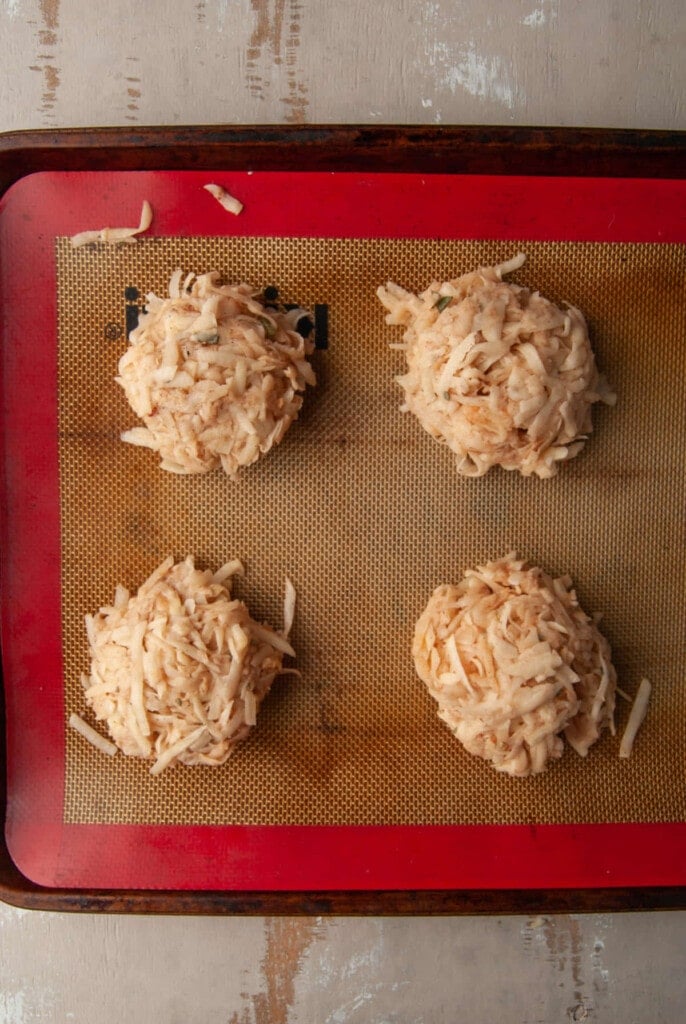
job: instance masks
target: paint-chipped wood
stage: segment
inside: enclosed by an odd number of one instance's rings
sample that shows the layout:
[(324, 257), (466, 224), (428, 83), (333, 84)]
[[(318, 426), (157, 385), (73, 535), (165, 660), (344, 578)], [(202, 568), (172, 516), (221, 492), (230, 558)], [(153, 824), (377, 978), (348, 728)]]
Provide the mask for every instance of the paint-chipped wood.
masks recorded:
[(315, 937), (325, 931), (322, 923), (312, 919), (292, 918), (266, 918), (265, 925), (266, 950), (261, 964), (263, 983), (259, 992), (243, 995), (248, 1001), (240, 1012), (236, 1010), (229, 1020), (229, 1024), (288, 1024), (295, 1008), (297, 978), (303, 970), (303, 960)]
[(36, 46), (35, 63), (29, 64), (28, 70), (39, 74), (42, 80), (39, 112), (45, 124), (54, 123), (56, 106), (58, 101), (58, 91), (61, 81), (56, 52), (59, 44), (59, 0), (40, 0), (37, 25), (34, 41)]
[(121, 1024), (121, 1020), (202, 1024), (432, 1024), (455, 1021), (488, 1024), (502, 1020), (526, 1024), (629, 1024), (633, 1022), (680, 1023), (686, 1003), (686, 977), (682, 968), (686, 916), (670, 914), (619, 916), (596, 914), (500, 918), (296, 919), (169, 919), (54, 915), (18, 911), (0, 905), (0, 1020), (9, 1024), (56, 1021), (78, 1024)]
[(88, 4), (83, 0), (1, 0), (0, 14), (3, 60), (0, 69), (0, 131), (61, 125), (353, 123), (564, 125), (676, 129), (685, 127), (686, 63), (683, 59), (683, 0), (625, 0), (600, 0), (592, 5), (554, 0), (513, 0), (509, 3), (443, 0), (344, 0), (328, 4), (310, 0), (190, 0), (186, 3)]
[(274, 92), (274, 80), (283, 80), (285, 70), (285, 88), (281, 87), (279, 101), (282, 105), (280, 120), (290, 123), (304, 124), (307, 120), (308, 92), (299, 63), (303, 56), (301, 48), (300, 30), (303, 5), (296, 0), (251, 0), (253, 27), (246, 53), (246, 80), (251, 97), (261, 102), (267, 101)]

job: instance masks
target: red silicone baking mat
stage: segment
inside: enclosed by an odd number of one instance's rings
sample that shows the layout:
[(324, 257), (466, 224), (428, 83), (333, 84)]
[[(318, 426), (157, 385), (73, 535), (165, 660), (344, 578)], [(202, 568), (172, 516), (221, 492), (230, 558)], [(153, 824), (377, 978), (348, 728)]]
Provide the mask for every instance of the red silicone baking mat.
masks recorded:
[[(7, 844), (18, 869), (40, 885), (76, 888), (263, 890), (537, 888), (682, 885), (686, 860), (683, 752), (683, 387), (685, 186), (676, 181), (305, 173), (212, 174), (246, 205), (239, 218), (224, 213), (202, 189), (206, 173), (61, 173), (33, 174), (9, 190), (0, 207), (4, 427), (3, 654), (7, 716)], [(200, 554), (211, 560), (222, 543), (240, 535), (230, 515), (248, 492), (258, 505), (268, 491), (238, 492), (215, 477), (201, 503), (185, 482), (161, 480), (144, 452), (121, 451), (115, 435), (131, 422), (124, 407), (109, 406), (112, 362), (125, 345), (126, 288), (161, 290), (176, 260), (222, 260), (237, 278), (276, 266), (292, 297), (329, 308), (329, 345), (316, 353), (320, 388), (262, 477), (273, 489), (272, 516), (283, 493), (296, 502), (296, 486), (279, 467), (298, 465), (305, 494), (308, 450), (323, 475), (343, 481), (330, 504), (303, 510), (292, 559), (329, 583), (348, 613), (376, 626), (364, 636), (352, 687), (344, 670), (353, 655), (332, 625), (335, 604), (321, 620), (307, 600), (307, 576), (301, 578), (303, 683), (276, 692), (245, 751), (215, 775), (168, 773), (155, 787), (141, 762), (114, 768), (65, 730), (76, 701), (77, 619), (111, 597), (111, 582), (138, 584), (161, 545), (189, 545), (188, 512), (224, 499), (229, 508), (220, 529), (198, 526)], [(565, 759), (541, 780), (512, 783), (457, 750), (410, 671), (388, 681), (388, 636), (406, 642), (409, 626), (428, 595), (431, 530), (399, 522), (403, 556), (386, 563), (373, 555), (389, 550), (367, 528), (379, 524), (360, 504), (391, 520), (403, 509), (388, 503), (396, 467), (411, 482), (432, 459), (446, 541), (455, 543), (453, 572), (516, 545), (552, 568), (572, 571), (582, 593), (605, 610), (616, 659), (631, 691), (648, 665), (656, 693), (642, 743), (620, 777), (615, 748), (605, 738), (585, 763)], [(576, 302), (589, 313), (604, 368), (627, 398), (616, 419), (608, 413), (562, 484), (541, 491), (495, 475), (464, 491), (447, 458), (403, 419), (397, 444), (381, 459), (378, 446), (385, 421), (372, 415), (378, 405), (400, 420), (392, 377), (401, 368), (384, 346), (393, 332), (367, 314), (368, 336), (352, 337), (346, 328), (384, 272), (417, 289), (434, 261), (451, 277), (486, 259), (507, 258), (517, 247), (529, 251), (528, 282)], [(121, 458), (141, 491), (156, 486), (168, 501), (168, 522), (137, 519), (124, 545), (117, 538)], [(136, 223), (142, 197), (155, 209), (152, 230), (135, 247), (71, 251), (64, 237), (87, 228)], [(247, 563), (262, 582), (289, 567), (266, 526)], [(470, 508), (474, 539), (467, 544), (451, 511), (451, 487)], [(327, 680), (310, 670), (328, 639), (341, 645)], [(240, 779), (265, 799), (218, 803), (218, 785), (240, 789)], [(355, 563), (356, 585), (336, 590), (329, 577), (347, 556)], [(347, 372), (350, 397), (336, 407), (331, 375)], [(385, 573), (404, 598), (388, 603), (374, 580)], [(367, 703), (377, 716), (377, 729), (351, 711)], [(266, 616), (275, 598), (257, 588), (252, 595)], [(327, 395), (341, 417), (326, 435)], [(112, 287), (120, 298), (112, 313), (103, 296)], [(304, 269), (290, 277), (287, 267), (300, 253)], [(527, 511), (542, 506), (539, 529)]]

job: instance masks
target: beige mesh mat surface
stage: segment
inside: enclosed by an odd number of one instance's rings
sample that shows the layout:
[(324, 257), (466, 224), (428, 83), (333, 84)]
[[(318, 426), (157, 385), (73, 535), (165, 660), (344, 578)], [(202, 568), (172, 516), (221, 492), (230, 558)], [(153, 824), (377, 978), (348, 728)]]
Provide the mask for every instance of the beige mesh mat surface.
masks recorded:
[[(280, 626), (284, 575), (294, 579), (299, 601), (293, 640), (302, 677), (277, 680), (250, 738), (222, 768), (175, 768), (154, 779), (145, 761), (102, 755), (67, 729), (65, 818), (68, 822), (318, 824), (526, 823), (669, 821), (684, 819), (686, 556), (683, 515), (686, 493), (686, 331), (683, 246), (301, 239), (175, 238), (147, 240), (122, 248), (72, 250), (64, 238), (58, 242), (60, 467), (62, 539), (62, 611), (66, 712), (84, 712), (79, 677), (88, 664), (83, 615), (110, 601), (117, 581), (135, 589), (166, 555), (195, 554), (200, 565), (214, 567), (238, 555), (248, 571), (238, 590), (255, 615)], [(402, 355), (386, 348), (401, 332), (387, 326), (374, 289), (389, 278), (412, 289), (515, 254), (521, 247), (530, 257), (514, 279), (586, 311), (600, 365), (620, 394), (616, 409), (595, 408), (596, 430), (583, 453), (548, 482), (496, 470), (476, 481), (457, 477), (450, 454), (399, 411), (400, 392), (392, 377), (402, 369)], [(512, 780), (465, 753), (436, 716), (435, 705), (413, 673), (409, 648), (414, 622), (437, 583), (457, 579), (465, 567), (513, 550), (553, 572), (572, 574), (587, 612), (601, 612), (623, 688), (633, 694), (643, 674), (653, 681), (654, 700), (630, 761), (618, 759), (619, 738), (605, 734), (584, 762), (570, 750), (545, 775)], [(329, 348), (313, 356), (320, 386), (309, 391), (301, 417), (278, 448), (233, 484), (222, 473), (184, 478), (162, 472), (155, 453), (122, 444), (117, 435), (136, 422), (113, 378), (125, 346), (125, 289), (163, 293), (175, 267), (201, 272), (216, 268), (230, 278), (279, 287), (282, 300), (329, 305)], [(618, 732), (628, 718), (628, 706), (619, 701)]]

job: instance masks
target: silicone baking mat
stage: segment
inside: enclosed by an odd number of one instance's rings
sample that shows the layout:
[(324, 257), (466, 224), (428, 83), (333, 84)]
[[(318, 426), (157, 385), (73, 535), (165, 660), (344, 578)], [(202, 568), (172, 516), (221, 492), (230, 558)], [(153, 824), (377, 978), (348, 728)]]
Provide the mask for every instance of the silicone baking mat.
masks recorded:
[[(5, 359), (9, 436), (5, 650), (8, 711), (8, 842), (21, 869), (43, 884), (187, 887), (486, 886), (679, 883), (683, 869), (686, 561), (683, 539), (686, 337), (684, 274), (683, 189), (678, 183), (349, 175), (232, 175), (224, 184), (246, 201), (243, 215), (232, 219), (200, 187), (208, 179), (192, 174), (52, 175), (29, 178), (12, 192), (2, 214), (14, 259), (2, 282), (8, 332)], [(543, 776), (513, 781), (466, 754), (436, 717), (434, 705), (413, 673), (409, 650), (413, 624), (435, 585), (512, 548), (551, 571), (572, 574), (586, 611), (601, 612), (623, 689), (633, 693), (643, 674), (654, 682), (651, 710), (629, 762), (617, 758), (619, 737), (604, 736), (584, 761), (570, 751)], [(549, 482), (494, 471), (479, 481), (458, 478), (449, 454), (399, 411), (402, 356), (387, 349), (401, 332), (387, 326), (374, 290), (389, 278), (414, 291), (482, 264), (507, 259), (521, 249), (529, 258), (513, 279), (585, 310), (600, 365), (620, 395), (616, 409), (595, 409), (595, 430), (583, 453)], [(279, 625), (285, 574), (297, 584), (298, 610), (293, 637), (302, 676), (278, 679), (246, 744), (220, 769), (173, 769), (154, 779), (143, 761), (102, 756), (64, 726), (71, 710), (85, 714), (78, 676), (88, 665), (82, 615), (109, 601), (117, 581), (134, 589), (169, 552), (212, 567), (241, 556), (248, 571), (238, 590), (255, 615)], [(175, 267), (278, 287), (281, 297), (329, 313), (313, 359), (319, 382), (281, 446), (233, 484), (220, 473), (182, 479), (162, 472), (153, 453), (121, 444), (118, 433), (136, 421), (112, 378), (147, 291), (163, 294)], [(156, 210), (151, 234), (132, 246), (71, 248), (66, 235), (86, 227), (135, 222), (142, 197)], [(643, 854), (628, 865), (622, 849), (629, 840)], [(620, 701), (618, 733), (629, 713)]]

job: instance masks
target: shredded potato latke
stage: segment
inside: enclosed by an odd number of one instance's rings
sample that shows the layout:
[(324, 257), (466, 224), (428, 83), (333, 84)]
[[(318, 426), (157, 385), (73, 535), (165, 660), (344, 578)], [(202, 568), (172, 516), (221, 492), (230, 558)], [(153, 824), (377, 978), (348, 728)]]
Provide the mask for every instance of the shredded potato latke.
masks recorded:
[(563, 755), (563, 735), (578, 754), (584, 757), (606, 725), (613, 734), (616, 679), (609, 644), (579, 605), (570, 577), (554, 578), (511, 555), (466, 572), (460, 584), (438, 586), (416, 625), (412, 649), (416, 670), (439, 706), (438, 714), (469, 752), (490, 761), (495, 769), (518, 777), (544, 771), (550, 759)]
[(245, 604), (230, 597), (231, 576), (243, 572), (240, 561), (229, 562), (215, 573), (196, 569), (192, 556), (175, 565), (171, 555), (155, 570), (134, 596), (118, 585), (113, 604), (85, 617), (91, 658), (90, 675), (81, 677), (86, 699), (97, 720), (105, 722), (112, 740), (123, 753), (153, 760), (151, 774), (157, 774), (176, 761), (188, 765), (221, 765), (255, 724), (257, 712), (275, 677), (282, 672), (283, 655), (295, 656), (286, 634), (293, 618), (295, 591), (287, 580), (284, 614), (289, 622), (281, 633), (253, 620)]
[(302, 407), (302, 392), (317, 381), (307, 358), (314, 346), (295, 329), (307, 312), (297, 308), (286, 312), (264, 305), (251, 285), (222, 285), (218, 272), (183, 278), (180, 269), (171, 278), (168, 299), (149, 294), (146, 298), (147, 311), (130, 335), (130, 345), (120, 359), (118, 380), (131, 407), (145, 425), (123, 432), (122, 440), (158, 451), (163, 469), (179, 474), (204, 473), (220, 466), (233, 479), (241, 468), (253, 463), (279, 443)]
[(522, 253), (508, 263), (482, 268), (449, 282), (433, 282), (419, 297), (390, 282), (376, 292), (387, 311), (386, 323), (406, 327), (402, 342), (391, 347), (404, 350), (408, 371), (396, 379), (404, 391), (403, 411), (411, 411), (431, 437), (447, 445), (456, 456), (458, 473), (467, 476), (483, 476), (493, 465), (544, 478), (554, 476), (561, 461), (577, 456), (592, 429), (591, 406), (599, 400), (614, 405), (615, 399), (597, 370), (584, 317), (573, 305), (562, 310), (537, 292), (503, 281), (502, 276), (521, 267), (526, 257)]

